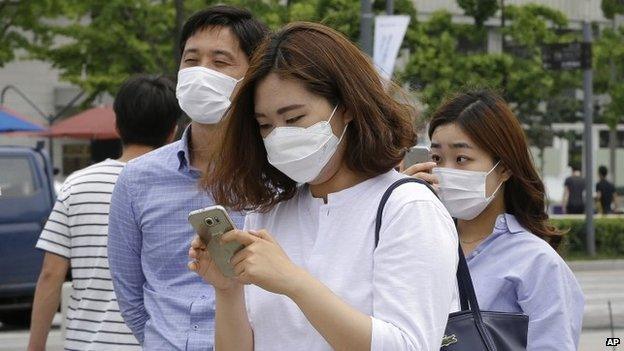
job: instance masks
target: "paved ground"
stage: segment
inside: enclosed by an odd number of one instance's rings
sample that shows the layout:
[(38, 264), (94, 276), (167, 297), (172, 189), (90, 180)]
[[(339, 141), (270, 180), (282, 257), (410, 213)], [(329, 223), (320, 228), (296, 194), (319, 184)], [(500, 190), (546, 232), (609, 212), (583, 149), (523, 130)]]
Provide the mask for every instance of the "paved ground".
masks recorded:
[[(584, 292), (586, 301), (585, 311), (583, 324), (584, 328), (595, 329), (609, 329), (611, 325), (610, 313), (612, 317), (614, 327), (624, 329), (624, 260), (616, 260), (608, 261), (604, 261), (584, 262), (572, 262), (570, 265), (576, 276)], [(609, 302), (611, 306), (611, 313), (609, 311)]]
[[(610, 300), (614, 327), (614, 335), (624, 343), (624, 260), (614, 261), (572, 262), (570, 265), (581, 285), (586, 297), (586, 306), (584, 320), (584, 329), (581, 337), (579, 351), (624, 351), (624, 345), (614, 348), (605, 346), (606, 340), (611, 335), (608, 303)], [(26, 349), (28, 338), (28, 330), (18, 329), (0, 325), (0, 351), (22, 351)], [(60, 320), (60, 315), (56, 315), (55, 322), (56, 327), (49, 335), (47, 351), (62, 351), (62, 344), (60, 331), (58, 327)]]
[[(617, 348), (607, 347), (605, 345), (606, 338), (610, 336), (610, 331), (606, 330), (584, 330), (581, 337), (579, 351), (624, 351), (624, 345)], [(10, 331), (0, 332), (0, 351), (24, 351), (27, 345), (28, 335), (27, 331), (19, 330), (21, 331)], [(60, 334), (60, 331), (57, 329), (51, 332), (48, 340), (47, 351), (63, 351)], [(615, 335), (619, 337), (624, 343), (624, 329), (615, 331)]]

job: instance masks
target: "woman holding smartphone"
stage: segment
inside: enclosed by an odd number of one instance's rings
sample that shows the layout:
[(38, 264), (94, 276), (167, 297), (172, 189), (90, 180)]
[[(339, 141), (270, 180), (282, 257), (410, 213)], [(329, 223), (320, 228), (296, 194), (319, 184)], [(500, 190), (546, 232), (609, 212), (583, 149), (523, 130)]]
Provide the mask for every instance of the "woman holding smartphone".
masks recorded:
[(216, 289), (216, 349), (220, 350), (439, 350), (449, 312), (459, 309), (455, 274), (458, 261), (456, 232), (451, 217), (433, 193), (422, 184), (409, 183), (396, 188), (385, 207), (379, 243), (375, 249), (374, 220), (381, 196), (390, 185), (404, 176), (393, 169), (416, 138), (411, 124), (412, 108), (397, 102), (385, 92), (380, 78), (366, 57), (344, 36), (320, 24), (294, 23), (272, 36), (255, 53), (245, 78), (232, 104), (220, 156), (206, 175), (205, 181), (216, 202), (230, 208), (256, 211), (247, 216), (245, 230), (229, 232), (222, 237), (223, 242), (237, 242), (246, 246), (231, 259), (235, 274), (233, 279), (225, 278), (216, 267), (198, 237), (193, 242), (189, 254), (194, 261), (188, 265)]
[(442, 201), (457, 222), (460, 241), (468, 263), (480, 307), (485, 310), (523, 313), (529, 316), (528, 350), (577, 350), (583, 316), (584, 298), (578, 283), (569, 268), (555, 250), (562, 235), (549, 224), (546, 211), (544, 186), (533, 164), (526, 138), (519, 122), (504, 101), (492, 91), (483, 90), (459, 94), (444, 103), (433, 115), (429, 128), (432, 162), (414, 165), (404, 172), (434, 184)]

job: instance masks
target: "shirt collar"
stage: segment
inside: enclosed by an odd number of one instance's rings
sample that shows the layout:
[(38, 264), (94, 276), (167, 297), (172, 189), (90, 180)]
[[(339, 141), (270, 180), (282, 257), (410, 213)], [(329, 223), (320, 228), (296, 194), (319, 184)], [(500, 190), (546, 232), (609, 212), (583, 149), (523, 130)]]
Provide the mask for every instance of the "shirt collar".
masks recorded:
[(496, 220), (494, 228), (492, 234), (490, 235), (471, 252), (466, 258), (467, 261), (470, 261), (476, 256), (485, 250), (499, 237), (505, 234), (514, 234), (527, 231), (517, 220), (514, 215), (505, 213), (499, 215)]
[(499, 232), (515, 234), (516, 233), (528, 231), (519, 223), (514, 215), (507, 213), (505, 213), (498, 216), (495, 225), (494, 229), (494, 233), (499, 233)]
[(177, 154), (179, 162), (178, 170), (183, 170), (188, 171), (190, 168), (190, 157), (189, 148), (191, 133), (191, 124), (184, 131), (180, 140), (178, 144)]

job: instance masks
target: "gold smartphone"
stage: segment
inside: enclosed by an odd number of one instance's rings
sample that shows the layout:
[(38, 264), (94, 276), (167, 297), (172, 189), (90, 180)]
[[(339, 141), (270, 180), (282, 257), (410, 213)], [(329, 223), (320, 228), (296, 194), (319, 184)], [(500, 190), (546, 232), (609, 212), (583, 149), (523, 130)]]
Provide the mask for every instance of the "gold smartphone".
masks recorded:
[(212, 258), (224, 276), (229, 277), (234, 277), (233, 265), (230, 262), (231, 257), (237, 252), (245, 246), (233, 241), (224, 245), (219, 242), (222, 235), (232, 230), (236, 229), (234, 224), (225, 209), (219, 205), (193, 211), (189, 213), (188, 220), (205, 244)]

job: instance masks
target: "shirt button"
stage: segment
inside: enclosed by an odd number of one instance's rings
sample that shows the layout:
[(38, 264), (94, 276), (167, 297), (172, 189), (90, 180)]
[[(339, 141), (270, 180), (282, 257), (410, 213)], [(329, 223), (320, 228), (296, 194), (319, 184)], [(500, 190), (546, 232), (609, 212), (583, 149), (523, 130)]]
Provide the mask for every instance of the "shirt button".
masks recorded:
[(206, 299), (206, 297), (207, 296), (203, 295), (202, 294), (201, 299)]
[(194, 325), (193, 328), (195, 330), (197, 330), (199, 328), (198, 325)]

